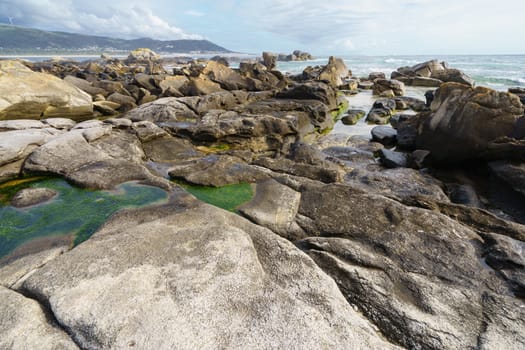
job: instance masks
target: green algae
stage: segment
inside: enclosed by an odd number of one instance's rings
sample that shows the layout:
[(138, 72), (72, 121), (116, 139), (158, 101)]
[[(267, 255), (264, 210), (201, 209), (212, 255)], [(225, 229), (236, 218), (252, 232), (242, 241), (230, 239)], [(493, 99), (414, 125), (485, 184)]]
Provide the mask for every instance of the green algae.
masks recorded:
[[(167, 199), (167, 193), (159, 188), (129, 183), (121, 185), (112, 191), (92, 191), (73, 187), (64, 180), (56, 178), (37, 178), (0, 185), (0, 229), (0, 258), (7, 255), (20, 246), (34, 239), (50, 236), (73, 235), (75, 245), (87, 240), (113, 213), (124, 208), (134, 208), (162, 201)], [(9, 200), (18, 190), (29, 187), (43, 187), (52, 189), (58, 192), (58, 196), (54, 199), (43, 204), (21, 209), (14, 208), (8, 204)]]
[(236, 212), (236, 208), (252, 199), (254, 195), (254, 192), (251, 184), (247, 183), (236, 184), (219, 187), (202, 186), (179, 183), (184, 189), (200, 200), (218, 207), (232, 212)]

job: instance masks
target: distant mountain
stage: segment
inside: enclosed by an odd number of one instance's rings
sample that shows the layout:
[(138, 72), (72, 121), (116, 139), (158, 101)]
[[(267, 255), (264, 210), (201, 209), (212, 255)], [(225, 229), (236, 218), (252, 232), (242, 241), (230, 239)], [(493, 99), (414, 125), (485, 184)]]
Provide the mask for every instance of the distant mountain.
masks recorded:
[(230, 51), (207, 40), (178, 40), (164, 41), (144, 38), (129, 40), (97, 36), (93, 36), (62, 32), (52, 32), (10, 25), (0, 24), (0, 54), (19, 53), (40, 53), (44, 54), (54, 52), (89, 53), (112, 52), (127, 52), (139, 48), (149, 48), (158, 53), (227, 53), (232, 51)]

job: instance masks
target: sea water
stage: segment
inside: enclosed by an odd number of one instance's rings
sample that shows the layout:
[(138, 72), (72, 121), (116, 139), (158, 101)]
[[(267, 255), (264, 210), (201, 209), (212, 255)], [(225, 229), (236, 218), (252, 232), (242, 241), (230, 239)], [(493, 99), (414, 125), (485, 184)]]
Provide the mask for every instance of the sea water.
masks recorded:
[[(354, 76), (359, 77), (367, 77), (370, 72), (383, 72), (387, 77), (399, 67), (411, 66), (434, 59), (448, 63), (450, 67), (459, 69), (474, 79), (476, 85), (483, 86), (498, 90), (505, 91), (512, 87), (525, 87), (525, 55), (434, 55), (430, 56), (350, 56), (342, 57)], [(328, 57), (320, 57), (310, 61), (278, 62), (277, 69), (286, 72), (293, 74), (301, 73), (306, 66), (325, 65), (328, 61)]]

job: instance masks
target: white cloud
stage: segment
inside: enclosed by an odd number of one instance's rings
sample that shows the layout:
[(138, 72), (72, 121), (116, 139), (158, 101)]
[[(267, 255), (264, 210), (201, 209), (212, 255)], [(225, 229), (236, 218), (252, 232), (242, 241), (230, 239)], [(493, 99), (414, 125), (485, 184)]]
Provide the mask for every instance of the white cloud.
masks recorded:
[(148, 37), (156, 39), (172, 40), (177, 39), (202, 39), (199, 35), (189, 34), (153, 13), (149, 8), (144, 6), (144, 2), (113, 0), (108, 6), (106, 1), (62, 0), (0, 0), (0, 12), (12, 18), (12, 22), (15, 24), (53, 30), (71, 31), (94, 35), (115, 36), (126, 38)]
[(417, 53), (433, 51), (432, 53), (447, 53), (447, 47), (461, 48), (476, 43), (479, 53), (485, 39), (485, 51), (490, 52), (489, 43), (495, 49), (504, 45), (501, 39), (501, 31), (506, 31), (512, 26), (513, 37), (524, 36), (521, 17), (525, 11), (525, 2), (521, 0), (499, 0), (497, 7), (492, 0), (354, 0), (350, 1), (328, 0), (268, 0), (255, 2), (246, 2), (239, 6), (243, 16), (255, 27), (295, 41), (312, 50), (321, 51), (338, 47), (341, 53), (357, 52), (374, 54), (380, 52), (405, 52)]
[(193, 10), (190, 10), (183, 12), (187, 15), (196, 17), (200, 17), (204, 16), (204, 13), (197, 11)]

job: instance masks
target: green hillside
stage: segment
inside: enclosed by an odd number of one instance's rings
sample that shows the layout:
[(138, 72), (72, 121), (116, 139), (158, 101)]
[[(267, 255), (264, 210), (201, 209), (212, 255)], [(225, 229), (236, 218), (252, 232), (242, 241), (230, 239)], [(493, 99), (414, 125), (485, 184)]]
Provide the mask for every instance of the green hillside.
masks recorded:
[(207, 40), (180, 40), (164, 41), (144, 38), (129, 40), (61, 32), (52, 32), (10, 25), (0, 24), (0, 54), (19, 53), (25, 52), (29, 53), (64, 52), (94, 52), (107, 51), (111, 52), (120, 51), (129, 51), (141, 47), (146, 47), (160, 53), (188, 53), (192, 52), (209, 53), (225, 53), (230, 51)]

